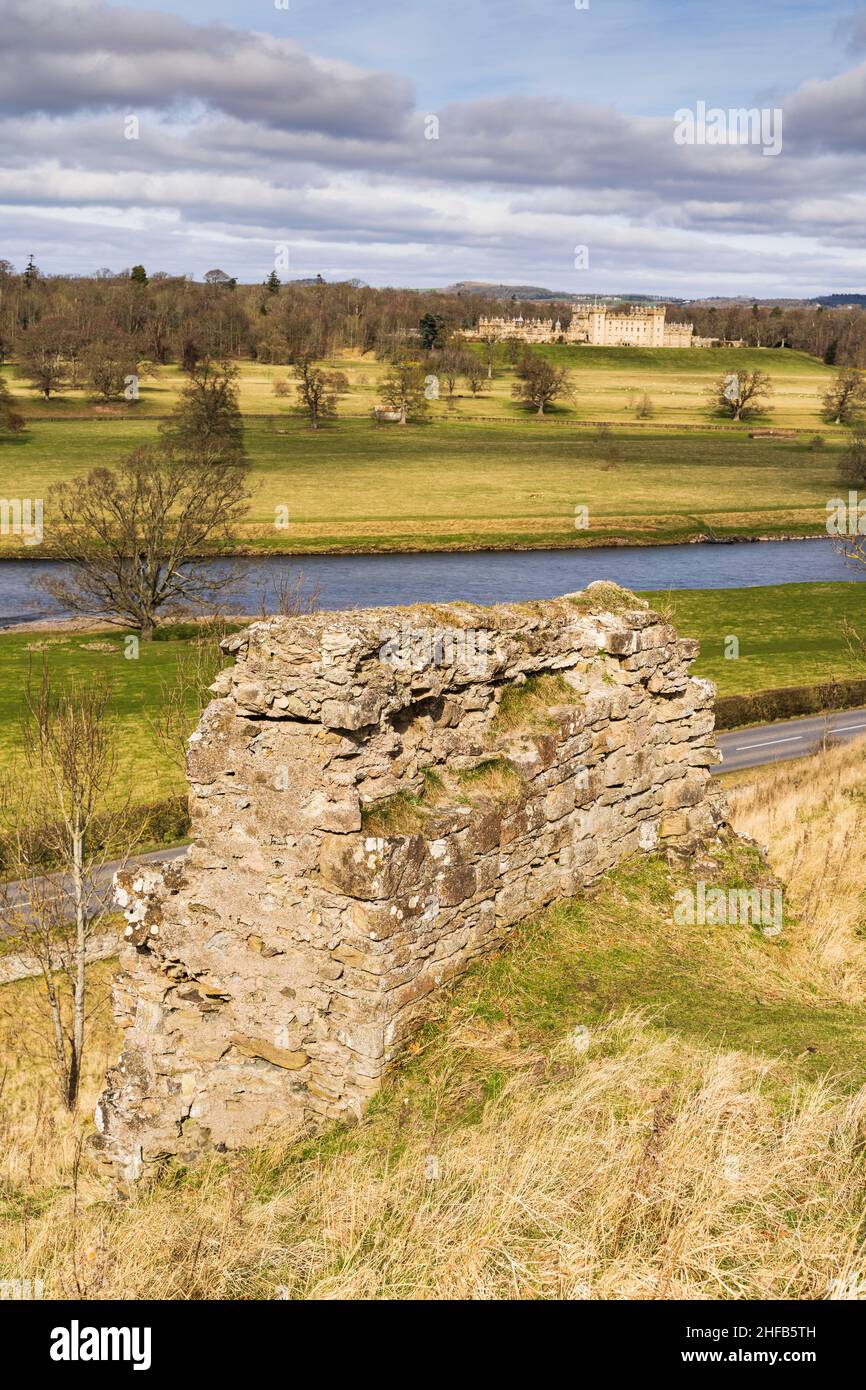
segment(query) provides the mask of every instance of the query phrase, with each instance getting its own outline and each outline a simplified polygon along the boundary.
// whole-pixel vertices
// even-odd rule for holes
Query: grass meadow
[[[803,762],[751,772],[733,790],[733,823],[770,847],[771,867],[786,881],[785,927],[778,938],[748,926],[675,926],[671,906],[690,871],[643,857],[606,876],[595,896],[558,906],[517,928],[504,952],[474,970],[442,1003],[440,1017],[418,1037],[360,1123],[299,1142],[222,1157],[193,1171],[171,1170],[152,1188],[120,1197],[83,1149],[104,1066],[120,1045],[107,1002],[111,962],[94,970],[91,1047],[81,1111],[71,1118],[56,1105],[42,1045],[42,1000],[31,980],[0,988],[0,1042],[10,1061],[0,1133],[0,1271],[43,1282],[48,1297],[320,1299],[838,1299],[862,1297],[865,1090],[861,1083],[866,1004],[862,883],[858,870],[866,823],[863,749],[849,746]],[[702,870],[723,886],[740,886],[767,878],[753,850],[733,848]]]
[[[635,420],[638,401],[647,393],[653,404],[652,420],[664,424],[690,424],[708,420],[706,389],[722,372],[759,369],[771,375],[775,389],[771,402],[773,421],[781,426],[807,429],[819,425],[819,396],[834,376],[833,369],[805,353],[776,349],[655,349],[549,346],[532,349],[572,373],[574,401],[558,404],[553,413],[559,418],[599,420]],[[7,379],[27,417],[77,418],[83,416],[108,420],[129,413],[156,417],[167,414],[178,398],[185,377],[177,365],[158,367],[156,377],[142,377],[138,404],[96,403],[86,388],[65,391],[47,402],[12,368],[6,368]],[[519,418],[522,414],[510,395],[515,373],[503,346],[496,349],[493,377],[474,398],[461,379],[451,399],[442,380],[439,399],[430,403],[434,415],[454,415],[468,420],[486,417]],[[294,397],[277,397],[274,382],[293,382],[291,366],[241,361],[239,383],[241,408],[246,415],[290,415]],[[350,390],[342,399],[341,414],[367,417],[379,401],[378,385],[388,365],[356,351],[344,351],[323,363],[347,375]],[[485,358],[485,348],[467,344],[467,349]]]
[[[513,369],[500,364],[488,394],[434,400],[427,424],[377,425],[370,417],[384,365],[349,353],[335,362],[352,383],[338,419],[312,432],[287,399],[273,395],[273,381],[291,379],[291,368],[245,363],[241,367],[240,391],[255,491],[238,542],[243,547],[286,552],[564,546],[621,539],[635,543],[678,541],[701,535],[808,535],[824,530],[826,500],[838,493],[839,456],[848,432],[820,422],[819,396],[833,376],[829,368],[802,354],[777,350],[641,350],[550,347],[541,350],[571,366],[577,392],[574,402],[540,420],[519,410],[511,398]],[[79,391],[42,403],[25,390],[19,404],[30,422],[23,437],[0,446],[0,490],[4,496],[43,497],[52,484],[117,461],[125,453],[155,436],[159,419],[175,403],[183,378],[176,368],[166,366],[155,381],[146,380],[138,404],[97,406]],[[720,371],[748,367],[758,362],[777,383],[772,425],[802,431],[796,438],[751,438],[749,424],[733,426],[709,417],[704,392]],[[31,554],[14,535],[0,538],[0,553]],[[646,394],[653,400],[653,418],[639,422],[635,404]],[[575,529],[576,507],[589,507],[589,530]],[[278,508],[288,508],[289,526],[274,526]],[[46,542],[50,546],[50,503],[46,511]],[[824,446],[812,445],[818,431]]]

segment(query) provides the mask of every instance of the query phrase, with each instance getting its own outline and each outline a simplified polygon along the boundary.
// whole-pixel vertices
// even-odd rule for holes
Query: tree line
[[[388,360],[411,348],[442,349],[454,344],[462,330],[476,325],[481,314],[570,319],[570,301],[531,302],[512,298],[493,299],[471,291],[431,291],[370,287],[354,281],[327,283],[322,279],[284,282],[274,270],[259,284],[241,284],[218,269],[208,272],[202,283],[138,266],[116,273],[105,270],[83,277],[44,274],[32,260],[21,270],[0,259],[0,363],[15,357],[48,396],[68,385],[88,384],[99,393],[113,393],[141,364],[193,366],[204,358],[244,358],[272,364],[294,364],[302,357],[323,359],[350,348]],[[808,352],[832,365],[866,366],[866,313],[863,308],[697,301],[668,307],[668,317],[691,322],[698,335],[760,347],[792,348]]]

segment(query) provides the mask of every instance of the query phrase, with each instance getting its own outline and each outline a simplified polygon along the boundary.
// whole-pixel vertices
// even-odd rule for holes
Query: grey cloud
[[[221,24],[194,25],[171,15],[111,7],[98,0],[54,0],[42,6],[34,0],[0,0],[3,39],[0,48],[0,111],[63,114],[109,107],[134,111],[197,103],[278,129],[301,129],[384,140],[397,134],[411,109],[411,85],[394,75],[361,71],[346,64],[310,58],[293,40],[237,30]]]
[[[240,275],[256,274],[274,241],[297,239],[363,277],[439,284],[477,272],[496,278],[544,279],[567,286],[573,245],[585,220],[592,224],[593,286],[599,274],[626,276],[634,289],[694,288],[693,267],[710,265],[717,282],[755,277],[815,287],[816,268],[766,248],[769,237],[811,239],[842,260],[862,242],[863,202],[856,194],[866,172],[866,67],[803,87],[785,100],[784,154],[768,161],[757,148],[675,146],[672,119],[627,117],[613,109],[535,98],[454,102],[439,109],[439,140],[424,140],[424,113],[412,111],[409,86],[396,78],[318,61],[290,42],[158,14],[109,8],[95,0],[60,0],[40,8],[30,0],[0,0],[3,27],[0,82],[0,194],[13,260],[30,251],[22,224],[60,242],[79,270],[142,259],[179,271],[219,264]],[[122,113],[141,109],[141,139],[122,139]],[[98,229],[99,208],[113,208],[116,225]],[[301,271],[320,269],[314,249]],[[425,277],[425,257],[438,266]],[[485,218],[485,199],[496,213]]]

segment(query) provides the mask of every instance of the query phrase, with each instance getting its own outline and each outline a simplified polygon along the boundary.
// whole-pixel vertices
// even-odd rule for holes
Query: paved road
[[[828,738],[835,742],[846,742],[866,735],[866,707],[854,710],[839,711],[833,714],[812,716],[717,734],[717,742],[723,754],[723,762],[715,768],[715,772],[729,772],[802,756],[816,752]]]
[[[121,867],[121,860],[104,865],[94,877],[93,889],[90,895],[90,909],[94,911],[109,905],[114,871]],[[17,907],[28,902],[28,885],[21,881],[11,881],[4,885],[0,899],[0,909]],[[127,867],[133,867],[137,864],[165,862],[186,854],[186,845],[174,848],[158,850],[131,857]],[[55,885],[72,911],[74,900],[70,880],[60,875],[50,875],[46,882]],[[0,932],[4,929],[0,921]]]

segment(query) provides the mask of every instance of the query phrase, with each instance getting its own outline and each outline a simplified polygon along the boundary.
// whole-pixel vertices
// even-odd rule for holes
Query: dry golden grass
[[[104,1010],[95,1023],[83,1118],[69,1118],[56,1108],[21,1021],[34,1010],[35,987],[25,983],[0,991],[0,1041],[9,1064],[0,1132],[0,1278],[43,1278],[49,1296],[188,1298],[808,1299],[866,1294],[862,1207],[866,1166],[866,1091],[839,1066],[863,1026],[862,897],[857,846],[863,844],[862,754],[849,748],[807,763],[770,768],[734,790],[736,823],[766,843],[802,915],[776,942],[742,929],[707,929],[690,937],[671,927],[671,892],[681,871],[647,860],[610,877],[596,898],[556,909],[518,931],[511,946],[461,984],[437,1023],[420,1036],[361,1124],[294,1145],[215,1159],[195,1172],[170,1172],[154,1188],[120,1198],[77,1147],[115,1034]],[[739,1007],[738,1034],[727,1028]]]
[[[43,1278],[49,1296],[184,1298],[282,1297],[303,1298],[822,1298],[835,1280],[857,1279],[863,1263],[857,1246],[862,1218],[864,1091],[842,1100],[823,1082],[801,1088],[782,1111],[773,1097],[773,1067],[739,1055],[687,1048],[630,1014],[595,1030],[585,1055],[567,1037],[542,1057],[526,1053],[503,1028],[457,1027],[441,1057],[433,1107],[421,1118],[404,1086],[402,1135],[376,1115],[358,1134],[304,1149],[251,1153],[230,1166],[216,1161],[196,1174],[119,1204],[84,1163],[76,1179],[76,1126],[41,1110],[21,1137],[45,1157],[17,1180],[32,1191],[4,1221],[0,1259],[4,1277]],[[436,1099],[446,1111],[455,1099],[445,1091],[468,1083],[462,1050],[480,1051],[505,1079],[476,1124],[438,1125]]]
[[[730,795],[733,820],[738,829],[768,847],[768,857],[775,871],[786,882],[788,902],[800,924],[796,932],[797,954],[790,967],[811,982],[817,969],[842,997],[861,1004],[866,998],[866,888],[861,867],[866,839],[866,740],[841,746],[828,746],[820,757],[801,759],[741,776]]]
[[[527,678],[522,684],[511,684],[504,688],[499,706],[490,730],[492,736],[509,732],[551,729],[555,722],[551,712],[554,707],[576,703],[579,698],[561,675],[543,674]]]

